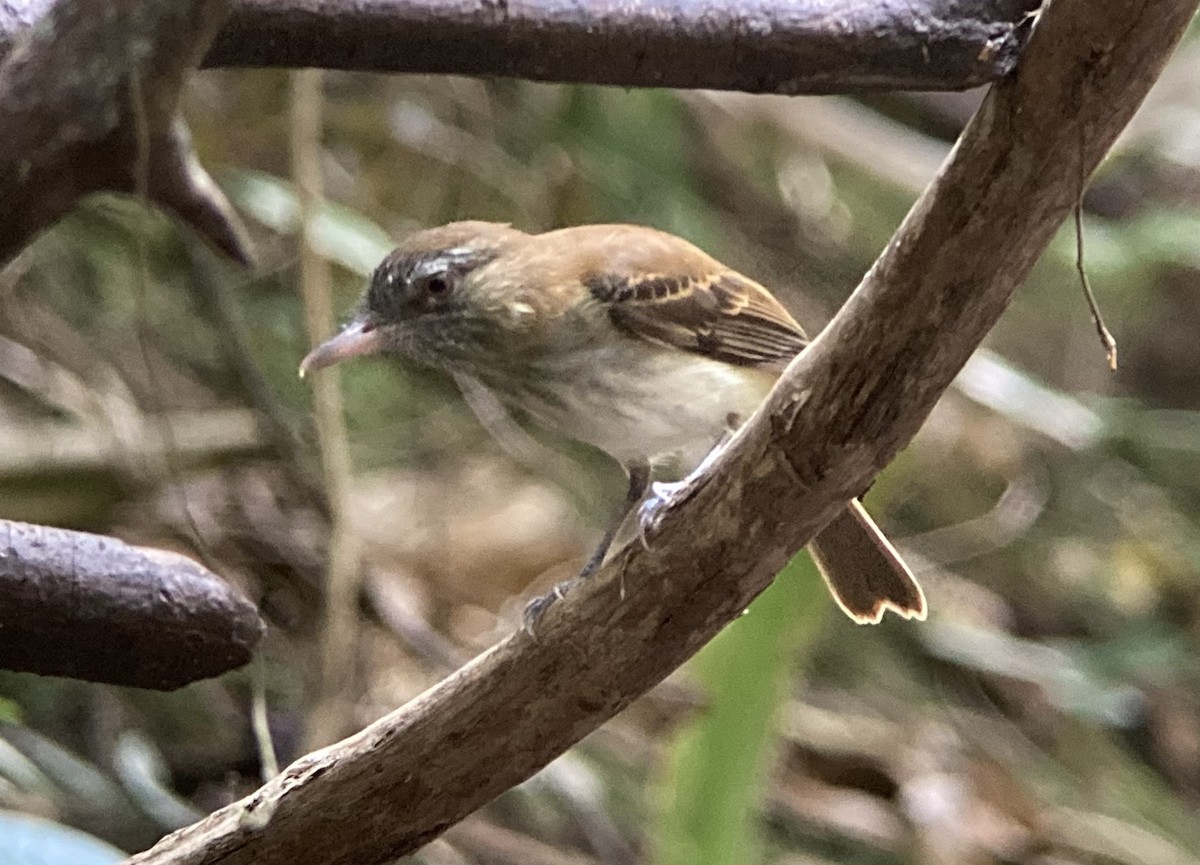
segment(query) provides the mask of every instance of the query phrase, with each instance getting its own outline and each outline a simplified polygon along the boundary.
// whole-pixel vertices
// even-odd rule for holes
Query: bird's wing
[[[732,270],[719,267],[710,269],[680,268],[681,272],[599,272],[585,276],[584,284],[596,301],[607,307],[613,323],[626,334],[737,365],[780,370],[809,342],[802,328],[765,288]]]

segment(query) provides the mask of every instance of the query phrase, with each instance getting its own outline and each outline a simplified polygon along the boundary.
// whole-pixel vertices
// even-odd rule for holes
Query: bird
[[[810,343],[805,331],[765,286],[721,263],[683,238],[653,228],[629,224],[579,225],[532,235],[502,223],[459,221],[409,234],[378,266],[344,327],[301,360],[301,376],[350,358],[374,355],[394,356],[443,371],[492,393],[501,403],[553,431],[606,452],[624,467],[629,482],[623,507],[579,576],[584,579],[602,564],[619,529],[636,509],[644,524],[675,488],[669,482],[706,469],[705,459],[760,405],[787,364]],[[906,619],[925,619],[925,595],[906,563],[855,498],[809,544],[810,551],[837,605],[855,622],[877,624],[888,609]],[[527,627],[564,591],[560,587],[526,607]]]

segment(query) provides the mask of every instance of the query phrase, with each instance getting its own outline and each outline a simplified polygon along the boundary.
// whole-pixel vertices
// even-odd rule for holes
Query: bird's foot
[[[637,523],[639,539],[645,549],[649,549],[648,535],[656,531],[662,515],[674,502],[677,497],[681,497],[685,490],[689,485],[689,479],[677,482],[653,482],[650,486],[650,492],[638,508]]]
[[[564,598],[578,580],[568,580],[556,584],[550,592],[534,599],[527,604],[522,615],[522,629],[531,637],[535,637],[535,631],[536,627],[546,612],[555,602]]]
[[[734,431],[728,430],[701,462],[686,478],[677,482],[654,482],[650,484],[650,491],[639,507],[637,517],[639,537],[644,548],[649,550],[648,535],[656,531],[662,516],[670,507],[688,498],[703,485],[715,464],[732,439]]]

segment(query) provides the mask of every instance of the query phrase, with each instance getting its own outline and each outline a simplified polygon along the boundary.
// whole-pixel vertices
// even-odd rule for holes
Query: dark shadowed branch
[[[111,0],[99,4],[89,0],[29,0],[0,6],[0,163],[0,265],[12,258],[36,235],[59,219],[84,195],[97,191],[140,192],[181,218],[221,250],[239,261],[249,261],[249,248],[237,215],[194,157],[186,127],[177,116],[179,94],[187,73],[196,65],[227,10],[227,0]]]
[[[246,664],[265,629],[254,606],[226,583],[190,559],[168,552],[135,546],[97,535],[0,520],[0,668],[166,691]]]
[[[712,88],[784,93],[818,93],[889,89],[961,89],[997,80],[1012,71],[1029,30],[1027,14],[1040,0],[901,0],[773,3],[762,0],[731,0],[702,4],[665,0],[650,3],[478,0],[375,0],[346,4],[309,0],[126,0],[98,4],[83,0],[20,0],[0,6],[0,167],[0,263],[6,261],[89,192],[143,192],[233,258],[246,263],[251,252],[239,219],[195,158],[176,105],[185,74],[202,58],[210,66],[277,66],[504,76],[636,86]]]
[[[525,779],[665,677],[735,617],[767,586],[778,569],[912,438],[948,385],[996,321],[1077,200],[1084,183],[1141,102],[1194,13],[1198,0],[1054,0],[1037,26],[1016,76],[992,89],[947,162],[844,309],[780,380],[765,407],[740,431],[713,471],[667,512],[646,551],[636,544],[623,550],[595,578],[548,612],[536,638],[515,634],[407,705],[348,740],[302,759],[254,794],[167,838],[131,862],[148,863],[383,863],[412,851],[509,787]]]
[[[0,218],[0,265],[6,262],[87,194],[98,191],[137,192],[172,211],[226,253],[244,262],[250,257],[239,220],[195,158],[177,109],[180,90],[227,11],[225,0],[116,0],[100,4],[83,0],[33,0],[0,6]],[[0,668],[167,690],[245,664],[264,629],[255,608],[222,581],[192,561],[170,553],[133,547],[109,538],[19,523],[0,522]],[[72,438],[71,456],[100,463],[110,454],[82,436]],[[39,439],[24,457],[45,458],[49,443]],[[49,457],[61,461],[61,448]]]
[[[672,0],[632,3],[615,0],[368,0],[351,4],[304,0],[233,0],[231,14],[204,61],[207,66],[279,66],[519,77],[536,80],[634,86],[704,88],[796,94],[892,89],[964,89],[997,80],[1012,70],[1027,32],[1025,17],[1041,0],[804,0],[782,3],[765,0],[718,0],[702,3]]]

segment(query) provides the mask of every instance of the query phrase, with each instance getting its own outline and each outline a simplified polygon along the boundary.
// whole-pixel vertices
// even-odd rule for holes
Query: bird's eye
[[[440,295],[446,293],[449,288],[449,283],[444,277],[438,276],[433,276],[428,279],[426,283],[426,291],[431,295]]]

